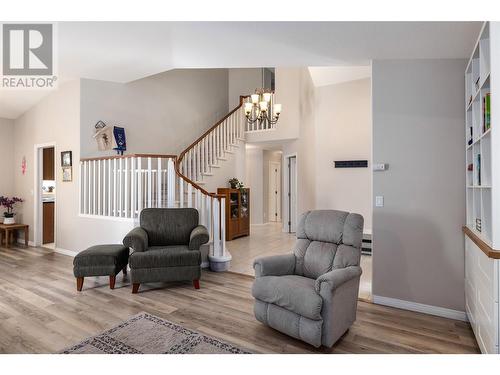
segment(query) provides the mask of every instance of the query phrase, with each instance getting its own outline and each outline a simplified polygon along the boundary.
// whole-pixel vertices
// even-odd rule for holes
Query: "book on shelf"
[[[477,185],[480,186],[481,184],[481,154],[477,154],[477,167],[476,165],[477,173]]]
[[[484,102],[484,131],[490,130],[491,126],[491,102],[490,93],[486,93],[485,97],[483,98]]]

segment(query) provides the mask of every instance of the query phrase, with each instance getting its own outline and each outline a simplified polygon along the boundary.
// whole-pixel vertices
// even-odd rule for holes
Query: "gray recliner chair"
[[[330,347],[346,332],[355,321],[360,277],[361,273],[360,260],[363,229],[363,217],[358,214],[332,210],[307,211],[301,215],[296,234],[297,240],[292,253],[283,255],[260,258],[254,261],[255,279],[251,293],[255,299],[254,313],[257,320],[277,330],[317,347],[322,345]]]
[[[209,241],[209,234],[206,228],[199,224],[199,215],[197,210],[193,208],[149,208],[141,211],[140,218],[140,226],[135,228],[127,234],[123,241],[124,245],[133,249],[133,253],[129,256],[129,264],[131,269],[132,293],[137,293],[141,283],[156,282],[187,281],[193,281],[194,287],[199,290],[199,281],[201,274],[201,259],[200,246]]]

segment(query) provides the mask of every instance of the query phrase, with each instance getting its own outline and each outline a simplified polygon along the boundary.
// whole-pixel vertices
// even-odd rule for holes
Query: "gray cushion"
[[[137,268],[158,268],[165,267],[188,266],[201,266],[201,253],[197,250],[189,250],[187,246],[161,246],[159,247],[152,247],[144,252],[134,252],[130,257],[130,266],[132,269]]]
[[[97,245],[89,248],[76,255],[73,261],[73,272],[75,277],[100,276],[115,275],[118,273],[127,265],[129,256],[129,248],[121,245]]]
[[[330,242],[337,244],[341,242],[345,221],[348,215],[347,212],[332,210],[317,210],[304,213],[299,220],[299,225],[296,234],[297,238],[305,238],[314,241]]]
[[[98,246],[93,246],[77,254],[73,260],[73,264],[75,267],[84,266],[94,266],[117,265],[127,265],[129,254],[129,249],[122,245],[96,245]]]
[[[149,243],[149,247],[155,246],[176,245],[185,245],[189,244],[192,230],[198,226],[199,217],[197,209],[191,208],[150,208],[141,211],[140,220],[140,226],[147,232]]]
[[[286,275],[284,276],[266,276],[255,279],[252,289],[252,296],[261,301],[277,305],[287,310],[316,321],[321,319],[322,297],[315,291],[315,280],[297,275]]]

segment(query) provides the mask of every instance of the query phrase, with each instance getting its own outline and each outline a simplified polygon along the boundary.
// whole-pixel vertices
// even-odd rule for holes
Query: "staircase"
[[[214,125],[178,156],[171,155],[135,154],[130,155],[80,159],[79,185],[80,189],[79,214],[83,217],[137,221],[143,208],[156,207],[186,207],[195,208],[199,211],[200,223],[208,228],[210,235],[209,260],[222,264],[232,259],[225,246],[225,197],[212,192],[206,191],[203,187],[207,178],[227,160],[244,139],[246,131],[251,131],[246,124],[243,108],[243,102],[248,97],[240,96],[240,104]]]

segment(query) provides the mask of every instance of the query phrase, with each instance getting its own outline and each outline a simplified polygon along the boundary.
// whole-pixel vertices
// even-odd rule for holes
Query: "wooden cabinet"
[[[43,180],[55,180],[55,155],[54,148],[47,148],[43,149]]]
[[[55,202],[44,202],[43,205],[43,244],[52,243],[54,242],[54,231],[55,209]]]
[[[218,188],[218,194],[222,194],[225,195],[225,207],[226,229],[226,240],[229,241],[235,238],[251,234],[250,233],[250,189],[246,188],[241,191],[238,189],[222,188]]]

